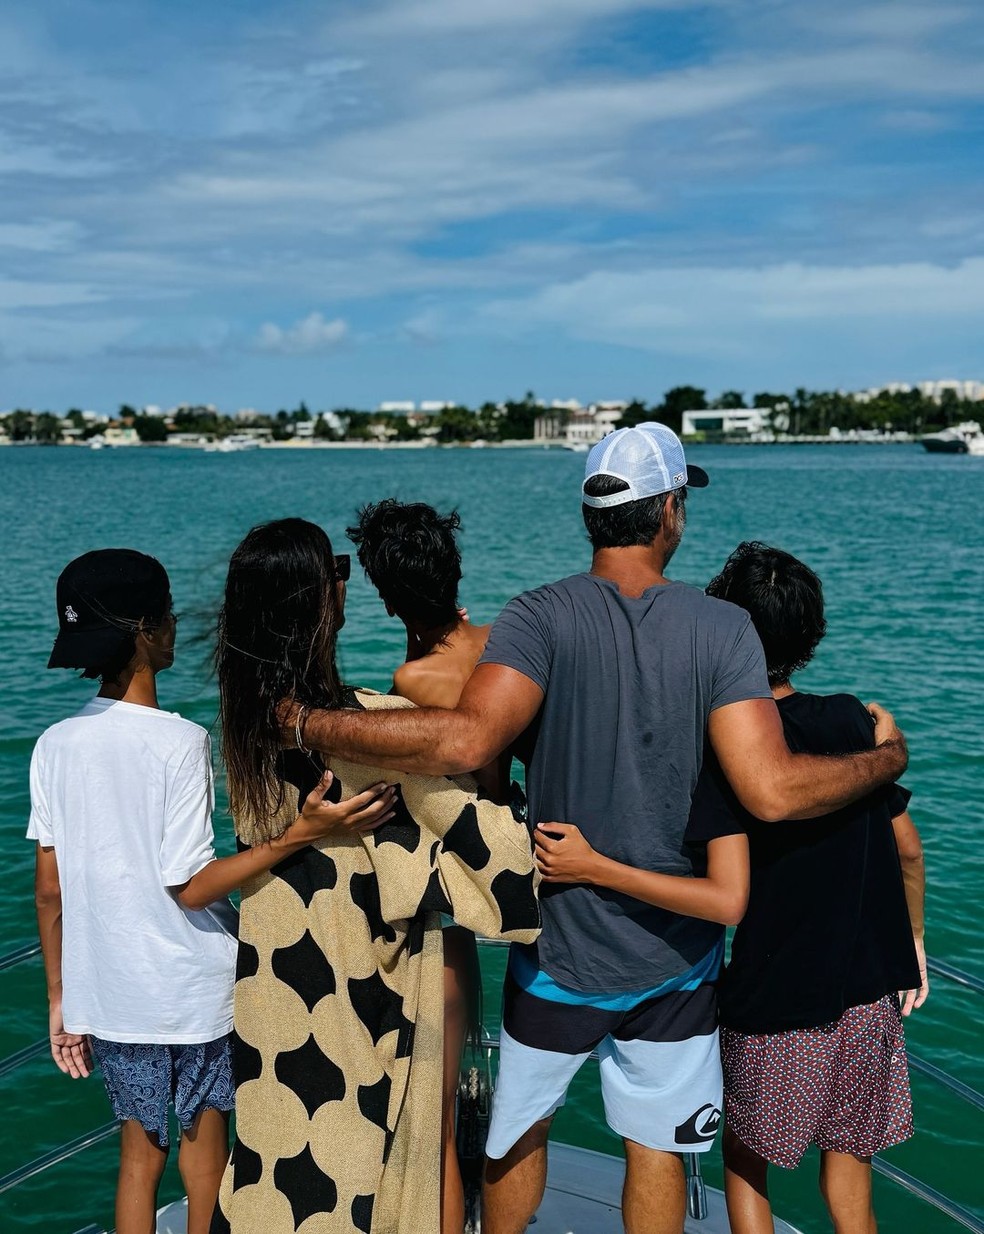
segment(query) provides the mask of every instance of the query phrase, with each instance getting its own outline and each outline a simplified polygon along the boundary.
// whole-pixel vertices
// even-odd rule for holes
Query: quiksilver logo
[[[719,1127],[721,1119],[721,1110],[712,1104],[706,1104],[698,1109],[690,1118],[676,1127],[675,1132],[675,1143],[682,1146],[703,1143],[713,1140]]]
[[[65,618],[68,623],[76,623],[78,620],[78,615],[70,603],[65,609]]]

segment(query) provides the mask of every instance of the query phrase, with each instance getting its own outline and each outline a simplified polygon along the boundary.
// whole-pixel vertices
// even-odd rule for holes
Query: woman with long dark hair
[[[527,942],[538,934],[539,920],[529,836],[507,809],[478,799],[473,780],[393,775],[305,751],[299,723],[291,749],[283,749],[278,704],[291,698],[301,709],[399,707],[403,700],[343,687],[336,665],[336,641],[343,621],[347,559],[335,557],[326,533],[303,519],[284,519],[252,529],[232,556],[219,624],[217,656],[224,756],[237,835],[243,845],[275,836],[296,817],[297,799],[331,771],[330,799],[345,800],[387,780],[400,780],[393,816],[376,829],[342,828],[248,883],[243,892],[235,1001],[237,1140],[223,1183],[213,1230],[245,1234],[289,1234],[316,1213],[319,1232],[419,1234],[439,1229],[443,989],[440,911],[485,934]]]

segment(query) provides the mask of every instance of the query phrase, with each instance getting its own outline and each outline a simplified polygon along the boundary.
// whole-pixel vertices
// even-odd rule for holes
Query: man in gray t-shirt
[[[528,778],[533,821],[574,821],[598,849],[631,865],[673,873],[688,873],[682,837],[706,733],[725,775],[743,807],[765,821],[823,816],[898,778],[908,762],[904,740],[888,714],[874,707],[876,749],[842,757],[790,753],[767,683],[761,650],[744,614],[667,579],[663,572],[684,531],[686,489],[708,483],[701,469],[687,466],[679,439],[664,425],[649,423],[613,433],[590,452],[582,495],[584,519],[593,548],[591,572],[522,596],[510,604],[494,627],[485,657],[467,684],[456,709],[308,713],[289,701],[281,708],[285,737],[342,758],[415,772],[450,775],[488,764],[541,716]],[[602,889],[568,886],[544,894],[545,929],[538,953],[511,956],[506,995],[506,1025],[490,1133],[483,1234],[522,1234],[544,1193],[549,1122],[575,1070],[597,1043],[606,1115],[625,1143],[627,1166],[622,1212],[649,1234],[682,1234],[686,1187],[679,1153],[709,1148],[719,1118],[720,1076],[710,977],[718,957],[699,925]]]
[[[734,703],[771,697],[761,643],[746,612],[679,582],[656,582],[636,596],[623,593],[614,581],[586,572],[522,595],[510,602],[493,626],[481,663],[504,665],[528,677],[544,693],[538,731],[527,779],[531,824],[561,819],[575,823],[595,850],[633,867],[680,875],[692,873],[683,842],[711,711]],[[539,967],[564,988],[591,994],[649,990],[689,969],[714,946],[721,929],[713,923],[670,913],[614,891],[583,885],[553,885],[542,893],[543,931],[537,947]]]

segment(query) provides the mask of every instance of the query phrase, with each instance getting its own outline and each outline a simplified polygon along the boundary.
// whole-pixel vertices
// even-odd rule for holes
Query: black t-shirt
[[[828,1024],[850,1007],[872,1002],[889,993],[918,986],[918,971],[892,820],[905,810],[910,794],[898,785],[889,786],[833,814],[811,820],[763,822],[751,817],[738,803],[711,754],[707,754],[693,808],[702,815],[722,812],[743,818],[750,842],[751,885],[748,909],[734,936],[731,959],[718,987],[721,1024],[746,1034],[771,1033]],[[846,754],[874,747],[872,720],[863,705],[851,695],[817,696],[797,692],[778,701],[787,743],[795,753]]]

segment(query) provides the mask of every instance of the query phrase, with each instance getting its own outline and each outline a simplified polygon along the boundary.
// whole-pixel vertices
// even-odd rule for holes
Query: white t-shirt
[[[27,837],[55,850],[63,905],[63,1015],[66,1031],[129,1043],[199,1043],[213,1040],[231,1031],[236,942],[212,910],[185,910],[167,888],[185,883],[215,857],[211,816],[214,803],[209,739],[206,730],[174,713],[96,697],[74,716],[50,727],[37,742],[31,763],[31,815]]]

